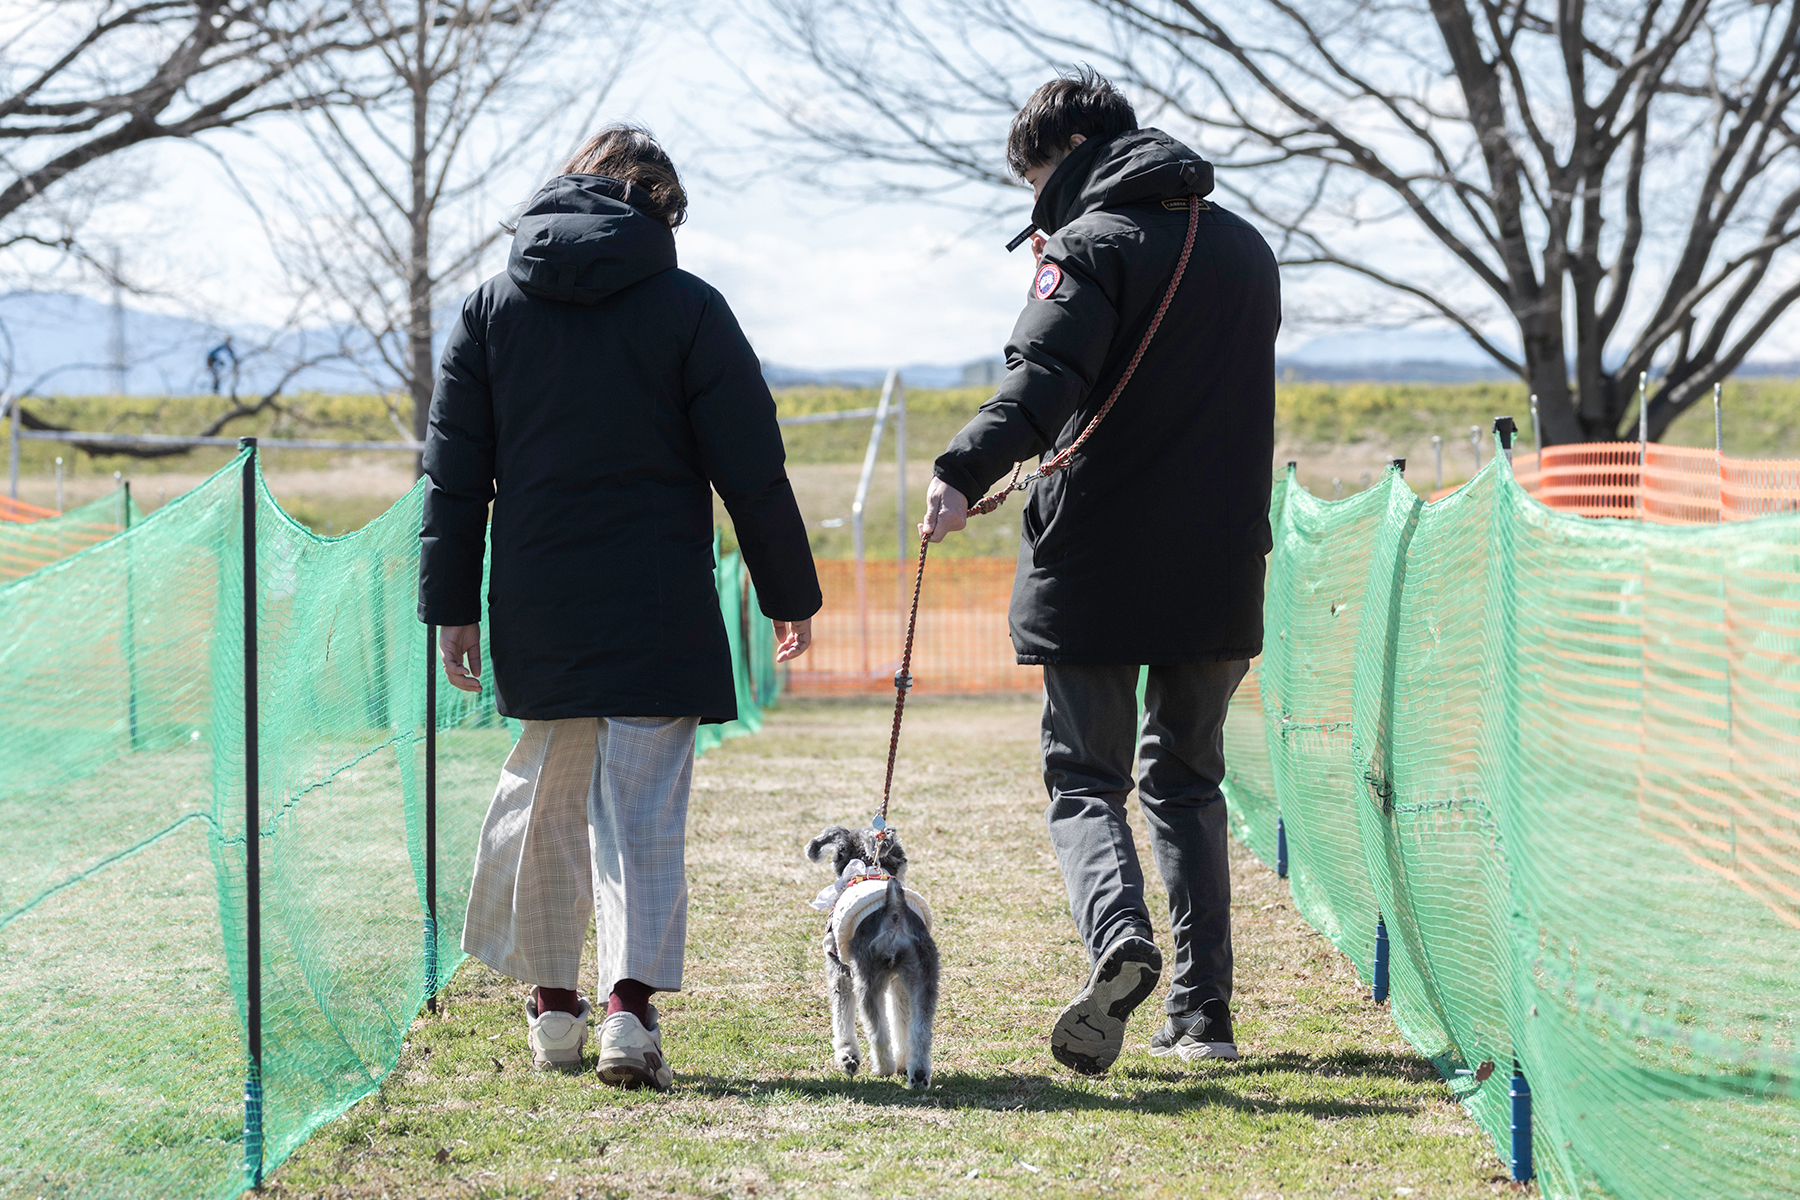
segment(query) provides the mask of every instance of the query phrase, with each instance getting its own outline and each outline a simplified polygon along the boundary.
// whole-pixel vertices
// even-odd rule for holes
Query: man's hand
[[[804,654],[812,643],[811,623],[810,618],[792,622],[776,620],[772,622],[777,642],[775,661],[779,663],[790,661]]]
[[[478,624],[439,627],[439,649],[447,680],[458,689],[477,693],[482,690],[480,675],[482,667],[480,643],[480,628]]]
[[[964,529],[967,523],[968,501],[959,491],[934,476],[927,491],[925,516],[919,526],[920,533],[934,543],[941,542],[947,533]]]

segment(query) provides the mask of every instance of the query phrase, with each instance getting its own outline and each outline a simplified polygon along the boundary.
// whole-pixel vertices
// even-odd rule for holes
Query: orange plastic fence
[[[58,515],[54,510],[37,506],[8,497],[0,497],[0,521],[15,523],[26,523]]]
[[[1031,692],[1042,690],[1042,668],[1017,666],[1008,630],[1007,612],[1016,563],[1012,558],[945,558],[927,561],[913,661],[914,695]],[[866,562],[860,597],[854,560],[820,559],[817,563],[825,604],[813,621],[814,645],[789,673],[787,689],[797,695],[893,695],[893,678],[901,657],[915,563],[886,560]]]
[[[1591,517],[1616,517],[1670,524],[1704,524],[1748,519],[1777,512],[1800,510],[1800,460],[1745,459],[1719,455],[1715,450],[1623,442],[1563,444],[1532,453],[1514,452],[1514,473],[1521,485],[1550,508]],[[1457,489],[1445,489],[1431,496],[1435,501]]]
[[[117,534],[122,527],[116,522],[72,520],[30,526],[22,530],[10,531],[0,537],[0,584],[10,582]]]

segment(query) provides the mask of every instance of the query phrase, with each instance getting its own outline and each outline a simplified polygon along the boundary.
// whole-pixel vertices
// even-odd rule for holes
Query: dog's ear
[[[806,845],[805,853],[808,860],[816,863],[822,862],[828,850],[841,871],[841,866],[849,861],[849,852],[854,845],[854,836],[851,831],[841,826],[830,826]]]

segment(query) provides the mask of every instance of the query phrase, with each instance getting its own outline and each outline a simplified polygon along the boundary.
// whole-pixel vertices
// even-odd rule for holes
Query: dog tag
[[[877,831],[883,831],[886,827],[886,823],[884,817],[877,815],[872,818],[872,828]]]

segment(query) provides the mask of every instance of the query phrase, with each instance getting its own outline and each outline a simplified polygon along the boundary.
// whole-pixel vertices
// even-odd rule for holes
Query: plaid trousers
[[[685,827],[698,718],[613,717],[523,722],[523,733],[509,755],[481,832],[462,941],[464,951],[503,973],[530,984],[575,989],[589,920],[595,921],[600,998],[626,977],[663,991],[679,990],[682,978],[688,898],[684,862]]]

